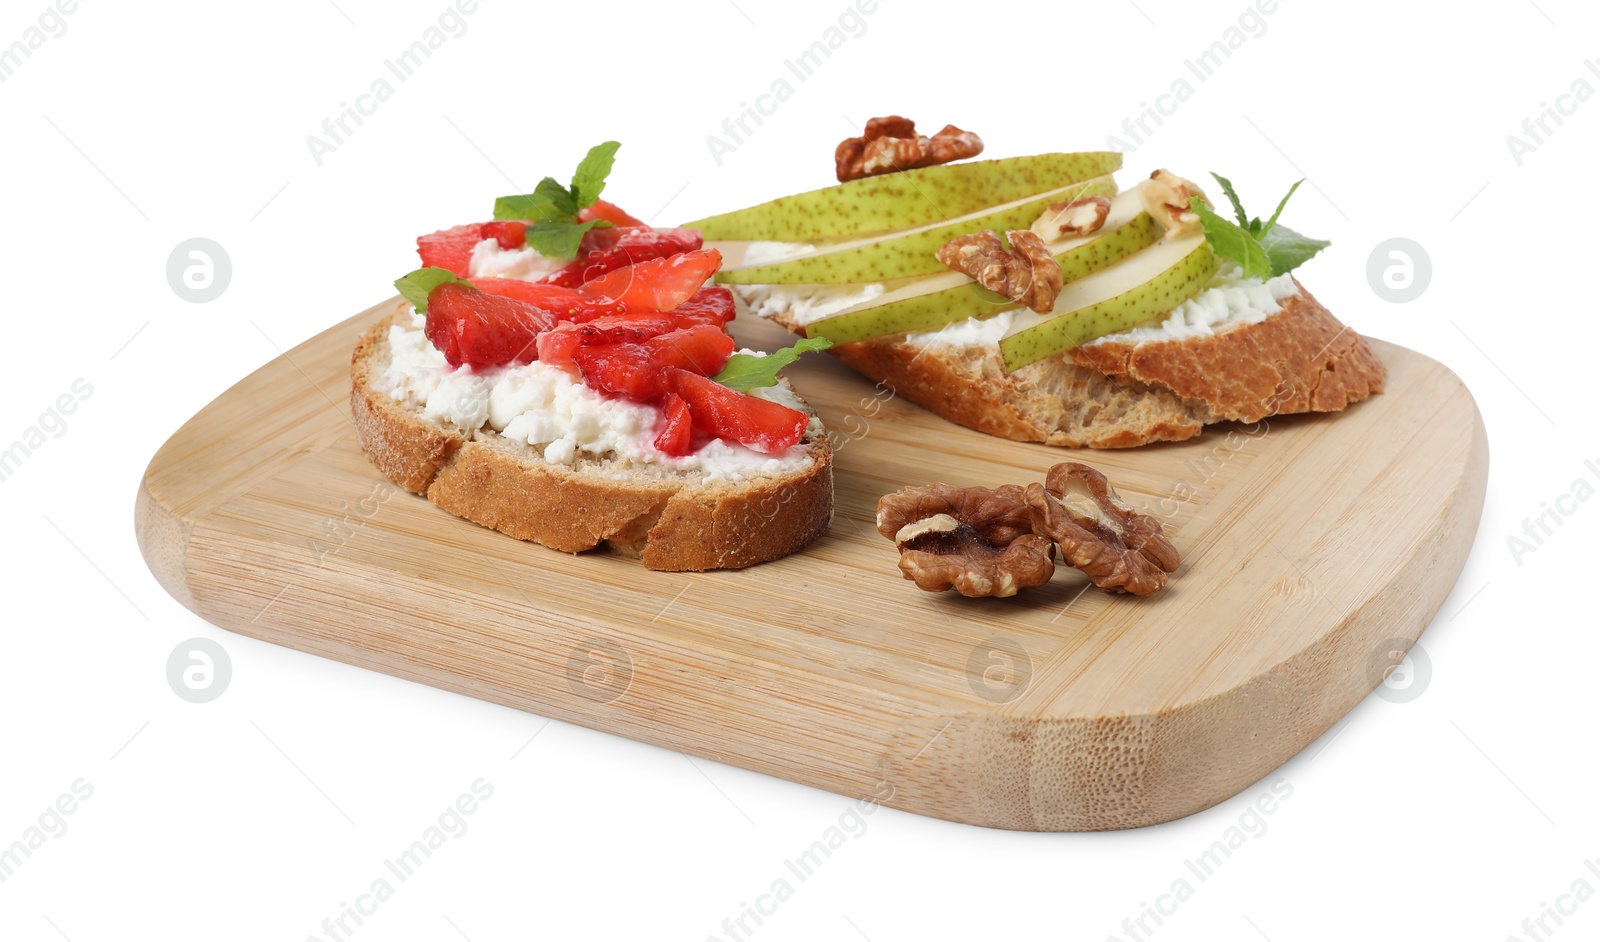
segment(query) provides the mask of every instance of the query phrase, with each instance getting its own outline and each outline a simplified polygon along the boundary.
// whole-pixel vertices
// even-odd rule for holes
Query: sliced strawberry
[[[577,290],[582,295],[596,301],[620,302],[635,311],[670,311],[693,296],[716,271],[721,262],[720,252],[714,249],[685,252],[668,258],[653,259],[616,270],[579,286]]]
[[[681,456],[689,454],[692,449],[693,431],[693,421],[687,402],[678,395],[669,393],[662,404],[665,422],[654,441],[655,446],[666,455]]]
[[[656,336],[645,341],[643,345],[658,364],[685,370],[704,376],[711,376],[722,370],[735,348],[734,340],[717,325],[696,325]]]
[[[578,348],[622,344],[636,344],[675,330],[680,326],[673,315],[645,313],[601,317],[585,322],[566,322],[540,336],[538,343],[540,361],[563,368],[576,375],[578,370],[571,357]]]
[[[683,327],[695,323],[705,323],[722,327],[737,316],[733,294],[728,288],[717,286],[702,288],[692,296],[671,311]]]
[[[611,316],[599,318],[586,322],[563,325],[563,329],[577,333],[583,337],[585,346],[594,346],[627,343],[636,344],[678,329],[679,325],[671,314],[644,313]]]
[[[473,248],[483,239],[483,224],[477,223],[454,227],[418,237],[417,250],[424,266],[443,268],[462,278],[467,277]]]
[[[593,254],[609,252],[615,249],[624,235],[637,231],[650,231],[646,228],[608,226],[591,228],[582,237],[577,258],[580,261]]]
[[[495,238],[503,249],[511,250],[523,248],[526,243],[526,230],[528,223],[521,221],[494,221],[483,224],[481,228],[481,235],[482,239]]]
[[[596,228],[586,234],[580,248],[578,259],[547,278],[548,282],[574,287],[626,266],[700,249],[703,243],[698,231],[680,228],[658,232],[650,229]]]
[[[688,403],[696,431],[732,440],[767,453],[778,452],[801,441],[809,419],[804,413],[773,402],[733,390],[710,379],[685,370],[675,369],[666,371],[665,386],[667,391],[679,395]]]
[[[578,216],[579,223],[597,219],[609,222],[618,227],[646,227],[646,223],[630,215],[614,204],[604,200],[597,200],[594,204],[581,210]]]
[[[557,319],[553,313],[524,301],[486,293],[466,284],[454,282],[440,285],[429,294],[425,334],[452,366],[470,365],[476,367],[498,366],[514,362],[529,362],[537,357],[536,337],[556,325]]]
[[[636,345],[623,344],[579,348],[571,354],[586,384],[595,389],[644,403],[658,403],[669,390],[666,384],[666,371],[657,363],[648,350]]]
[[[581,295],[573,289],[542,282],[531,282],[518,279],[482,278],[473,280],[473,284],[484,292],[525,301],[552,312],[565,321],[583,321],[626,313],[626,308],[621,304],[598,302]]]
[[[577,379],[582,377],[573,355],[583,346],[583,337],[576,332],[559,328],[540,333],[536,340],[537,357],[540,362],[563,369]]]

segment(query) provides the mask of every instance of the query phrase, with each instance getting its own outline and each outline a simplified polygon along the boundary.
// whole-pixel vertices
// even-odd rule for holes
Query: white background
[[[0,256],[6,263],[0,442],[22,434],[80,376],[94,391],[1,488],[7,609],[0,672],[0,845],[15,840],[80,777],[94,793],[0,888],[0,939],[307,939],[383,872],[381,866],[480,777],[495,788],[469,825],[355,932],[358,940],[715,937],[851,804],[850,800],[254,642],[207,625],[166,596],[145,570],[132,534],[133,495],[146,461],[174,429],[234,381],[299,341],[387,296],[419,233],[485,216],[493,197],[566,173],[592,142],[624,141],[608,197],[657,223],[676,222],[831,182],[833,145],[871,115],[895,113],[979,131],[993,156],[1098,147],[1182,76],[1195,91],[1127,160],[1126,182],[1158,166],[1230,175],[1262,215],[1294,179],[1308,177],[1286,219],[1335,246],[1300,272],[1312,291],[1355,328],[1443,360],[1471,387],[1491,432],[1493,468],[1478,542],[1458,585],[1423,638],[1433,675],[1422,696],[1401,704],[1374,696],[1278,773],[1293,793],[1213,878],[1198,884],[1183,864],[1224,835],[1268,784],[1185,820],[1129,833],[1039,835],[990,831],[884,810],[754,932],[754,939],[1129,938],[1122,924],[1184,876],[1196,890],[1152,935],[1159,939],[1530,938],[1521,925],[1571,889],[1600,851],[1593,783],[1596,501],[1562,503],[1576,511],[1537,549],[1516,560],[1506,540],[1600,465],[1593,406],[1596,102],[1585,102],[1518,164],[1505,139],[1588,71],[1599,13],[1576,0],[1502,0],[1471,5],[1284,2],[1206,83],[1183,66],[1239,19],[1244,0],[959,5],[886,0],[807,83],[783,65],[837,22],[846,2],[546,3],[490,1],[319,166],[305,142],[441,15],[445,0],[133,4],[88,0],[1,85]],[[208,705],[180,701],[164,676],[169,651],[194,636],[217,640],[232,658],[232,686]],[[189,304],[168,287],[166,258],[181,240],[217,240],[233,259],[232,283],[216,302]],[[1408,305],[1380,300],[1365,272],[1372,247],[1396,235],[1416,240],[1432,259],[1432,285]],[[718,166],[705,139],[783,76],[795,92]],[[5,0],[0,45],[21,39],[45,0]],[[1600,935],[1600,902],[1583,901],[1554,936]]]

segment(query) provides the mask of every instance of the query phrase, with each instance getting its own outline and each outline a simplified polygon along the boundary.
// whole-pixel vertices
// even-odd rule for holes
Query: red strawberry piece
[[[700,249],[703,243],[698,231],[680,228],[658,232],[650,229],[596,229],[586,234],[577,260],[547,278],[552,283],[574,287],[626,266]]]
[[[667,370],[665,385],[667,390],[680,396],[688,403],[696,431],[739,442],[757,450],[768,453],[778,452],[801,441],[809,419],[804,413],[773,402],[733,390],[710,379],[685,370]]]
[[[473,281],[474,285],[484,292],[525,301],[552,312],[565,321],[583,321],[626,313],[626,308],[620,304],[596,302],[579,294],[573,289],[543,282],[531,282],[518,279],[480,278]]]
[[[583,296],[598,301],[620,302],[633,311],[670,311],[693,296],[716,271],[721,262],[720,252],[715,249],[684,252],[668,258],[653,259],[616,270],[579,286],[577,290]]]
[[[528,223],[521,221],[494,221],[483,224],[481,234],[483,239],[495,238],[503,249],[511,250],[523,248],[527,242],[525,236]]]
[[[564,370],[577,378],[582,378],[573,356],[583,345],[583,337],[577,333],[559,327],[539,334],[536,340],[537,359],[541,362]]]
[[[424,266],[443,268],[462,278],[467,277],[473,248],[484,238],[482,222],[454,227],[418,237],[417,250]]]
[[[614,250],[624,235],[637,230],[632,227],[622,227],[610,226],[590,228],[581,239],[576,265],[589,256]],[[576,286],[576,281],[572,286]]]
[[[718,326],[696,325],[656,336],[645,341],[643,346],[659,364],[689,371],[704,376],[714,375],[723,368],[735,349],[734,340]]]
[[[717,286],[703,288],[671,311],[672,315],[677,318],[681,326],[702,323],[722,326],[736,317],[736,309],[733,294],[728,288]]]
[[[560,367],[576,375],[578,371],[572,357],[574,352],[581,347],[639,343],[662,334],[676,330],[679,326],[674,316],[666,314],[633,314],[602,317],[585,322],[566,322],[540,336],[537,345],[541,362]]]
[[[424,333],[452,366],[489,367],[534,360],[537,356],[536,339],[539,334],[555,326],[557,319],[553,313],[524,301],[483,292],[467,284],[453,282],[440,285],[430,293]]]
[[[647,227],[646,223],[630,215],[614,204],[604,200],[597,200],[594,204],[581,210],[578,216],[578,222],[585,222],[596,219],[607,221],[618,227]]]
[[[643,403],[658,403],[669,390],[666,385],[666,372],[648,351],[637,345],[620,344],[603,346],[582,347],[572,352],[572,358],[577,365],[586,384],[592,388]]]
[[[687,402],[678,395],[669,393],[665,398],[662,405],[665,422],[654,441],[655,446],[666,455],[681,456],[689,454],[692,449],[693,429],[693,421]]]

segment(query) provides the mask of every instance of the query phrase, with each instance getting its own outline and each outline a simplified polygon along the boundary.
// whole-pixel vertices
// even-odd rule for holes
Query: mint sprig
[[[722,371],[711,379],[739,392],[747,392],[752,389],[774,386],[778,381],[777,374],[781,369],[795,361],[804,352],[825,350],[833,345],[829,339],[819,337],[802,339],[789,347],[778,350],[764,356],[745,354],[736,354],[729,358]]]
[[[1310,238],[1277,223],[1283,209],[1302,181],[1297,181],[1280,201],[1270,219],[1264,223],[1258,217],[1252,218],[1246,212],[1230,180],[1213,172],[1212,176],[1216,179],[1233,207],[1237,224],[1216,213],[1200,198],[1191,198],[1190,209],[1200,217],[1205,235],[1217,253],[1238,263],[1246,277],[1266,279],[1292,271],[1330,245],[1329,241]]]
[[[619,142],[609,141],[592,147],[577,167],[571,182],[571,193],[578,207],[583,208],[594,204],[604,190],[608,176],[613,167],[615,155],[620,146]]]
[[[429,296],[433,290],[443,284],[450,283],[471,284],[446,269],[434,267],[429,267],[413,271],[396,280],[394,284],[404,298],[413,305],[418,313],[426,314]]]
[[[576,258],[583,236],[592,228],[609,226],[610,224],[601,220],[592,220],[582,223],[550,222],[531,223],[525,232],[526,244],[543,256],[570,259]]]
[[[595,220],[580,222],[578,218],[581,211],[595,203],[603,191],[620,143],[608,140],[591,148],[576,169],[569,185],[564,186],[552,177],[543,178],[532,193],[499,197],[495,202],[494,219],[503,221],[515,220],[531,222],[527,234],[528,244],[542,255],[567,259],[575,259],[583,236],[592,228],[611,226],[609,222]]]

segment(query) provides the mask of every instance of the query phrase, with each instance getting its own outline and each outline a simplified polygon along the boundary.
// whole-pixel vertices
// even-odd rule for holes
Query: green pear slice
[[[965,274],[954,271],[922,278],[807,325],[808,337],[825,337],[839,345],[880,336],[927,330],[972,317],[982,317],[1021,306],[1016,302],[981,287]],[[1092,234],[1053,242],[1047,246],[1062,268],[1064,282],[1073,282],[1114,264],[1160,241],[1165,231],[1144,209],[1139,187],[1117,195],[1102,228]]]
[[[1219,266],[1211,246],[1200,233],[1162,241],[1118,264],[1064,287],[1051,313],[1041,315],[1027,310],[1018,314],[998,345],[1008,372],[1105,335],[1129,329],[1166,314],[1201,291]]]
[[[816,247],[801,256],[769,264],[743,265],[750,243],[707,243],[723,252],[724,264],[715,281],[730,284],[827,284],[879,282],[946,271],[935,255],[939,248],[954,237],[988,228],[999,231],[1029,228],[1050,203],[1094,196],[1114,196],[1117,189],[1109,176],[1076,183],[942,222],[874,237]]]
[[[943,165],[870,177],[791,196],[684,224],[688,228],[698,229],[706,240],[775,240],[808,241],[848,238],[926,225],[1077,182],[1111,174],[1122,166],[1122,155],[1112,152],[1056,153]]]

